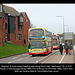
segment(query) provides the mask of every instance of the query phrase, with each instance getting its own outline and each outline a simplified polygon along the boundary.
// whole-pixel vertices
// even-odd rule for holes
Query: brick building
[[[13,43],[14,44],[24,46],[22,45],[27,44],[28,34],[28,30],[30,27],[30,21],[26,13],[27,12],[19,12],[13,8],[5,5],[3,5],[1,6],[0,4],[0,11],[2,7],[2,12],[0,12],[0,46],[3,46],[3,39],[5,41],[9,41]]]

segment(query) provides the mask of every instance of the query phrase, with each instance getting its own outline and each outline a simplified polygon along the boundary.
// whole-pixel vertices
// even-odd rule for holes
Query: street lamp
[[[63,35],[64,33],[64,16],[55,16],[58,17],[62,17],[63,19]]]
[[[65,25],[63,26],[68,26],[68,33],[69,31],[69,25]]]
[[[63,43],[64,41],[64,16],[55,16],[58,17],[62,17],[63,19]]]

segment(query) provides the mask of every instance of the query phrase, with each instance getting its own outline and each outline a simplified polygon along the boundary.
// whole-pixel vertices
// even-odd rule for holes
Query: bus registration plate
[[[38,54],[40,53],[36,53],[34,54]]]

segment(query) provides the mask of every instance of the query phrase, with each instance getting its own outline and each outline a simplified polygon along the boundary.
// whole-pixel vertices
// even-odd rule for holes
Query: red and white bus
[[[53,49],[58,49],[59,44],[58,40],[57,35],[53,34]]]
[[[32,55],[33,56],[37,54],[43,54],[47,55],[49,53],[53,51],[53,38],[52,33],[48,31],[44,28],[30,28],[29,30],[28,37],[29,51],[29,55]]]

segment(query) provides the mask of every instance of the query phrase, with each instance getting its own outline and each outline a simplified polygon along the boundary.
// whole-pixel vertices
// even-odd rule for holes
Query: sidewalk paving
[[[68,54],[68,55],[67,55],[63,53],[63,55],[60,54],[59,51],[57,53],[47,59],[48,59],[43,62],[43,63],[59,63],[61,61],[61,63],[75,63],[75,60],[74,60],[74,53],[73,53],[73,50],[71,51],[71,55]],[[62,59],[63,58],[63,59]],[[62,61],[61,60],[62,60]]]
[[[72,50],[71,55],[67,54],[69,55],[65,55],[64,60],[63,58],[62,63],[75,63],[74,59],[74,55]]]

